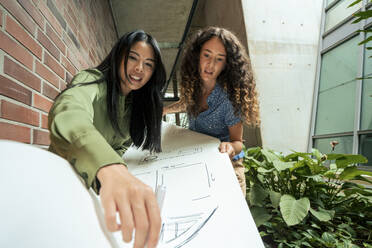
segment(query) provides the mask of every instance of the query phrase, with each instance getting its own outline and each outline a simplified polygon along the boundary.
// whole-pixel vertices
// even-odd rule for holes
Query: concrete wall
[[[259,94],[261,115],[262,122],[261,127],[263,146],[277,151],[288,152],[292,149],[298,151],[307,151],[311,118],[312,103],[315,80],[321,17],[322,0],[303,1],[295,0],[266,0],[262,1],[250,0],[242,0],[243,9],[249,50],[253,68],[256,76]]]
[[[210,26],[214,26],[223,27],[228,29],[235,33],[244,46],[247,48],[247,44],[246,29],[244,22],[244,17],[242,8],[242,4],[241,0],[229,0],[228,3],[224,0],[199,0],[198,7],[195,14],[192,24],[192,28],[193,30]]]
[[[94,0],[90,1],[68,0],[0,0],[0,139],[5,139],[45,146],[49,144],[49,134],[47,130],[47,115],[55,97],[66,85],[78,70],[94,66],[108,53],[117,38],[114,27],[109,5],[107,1]]]

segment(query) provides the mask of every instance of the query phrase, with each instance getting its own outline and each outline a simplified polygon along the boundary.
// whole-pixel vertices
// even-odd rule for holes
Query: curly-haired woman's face
[[[139,89],[147,83],[151,77],[155,68],[155,62],[153,49],[150,45],[143,41],[139,41],[134,44],[130,49],[128,56],[126,71],[128,77],[126,77],[124,69],[124,58],[122,61],[120,66],[121,86],[122,91],[124,95],[128,95],[130,91]]]
[[[209,40],[203,44],[200,54],[200,59],[199,70],[200,76],[204,84],[215,84],[217,78],[223,70],[226,64],[226,51],[224,46],[221,40],[217,37],[214,37]]]

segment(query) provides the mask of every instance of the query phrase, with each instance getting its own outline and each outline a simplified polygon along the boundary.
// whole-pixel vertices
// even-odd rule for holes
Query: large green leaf
[[[372,17],[372,10],[368,10],[359,12],[353,14],[353,16],[358,17],[363,19],[367,19],[371,17]]]
[[[311,208],[310,209],[311,214],[315,216],[319,221],[328,221],[332,219],[333,219],[335,212],[334,210],[326,210],[322,208],[319,207],[318,211],[315,210]]]
[[[344,171],[340,174],[339,178],[342,180],[348,180],[353,179],[357,176],[366,175],[372,176],[372,172],[368,171],[364,171],[357,168],[357,166],[352,166],[344,169]]]
[[[257,227],[261,226],[263,224],[267,221],[271,219],[272,215],[270,215],[264,207],[253,207],[249,209],[255,222]]]
[[[256,206],[263,206],[264,204],[264,199],[268,196],[268,192],[264,189],[258,184],[254,184],[251,189],[249,196],[249,198],[251,205]]]
[[[293,196],[289,195],[284,195],[281,197],[280,204],[280,210],[284,220],[288,226],[290,226],[298,224],[307,216],[310,206],[310,202],[308,198],[306,197],[296,200]]]
[[[321,160],[321,158],[323,155],[319,152],[320,151],[314,148],[312,150],[312,154],[318,159],[316,160]]]
[[[348,6],[349,7],[351,7],[357,4],[363,0],[357,0],[355,1]]]
[[[274,160],[273,163],[274,166],[277,171],[280,171],[288,169],[293,167],[296,163],[297,162],[285,162],[278,160]]]
[[[264,156],[268,162],[272,162],[275,161],[280,160],[279,156],[273,152],[265,149],[262,149],[261,152]]]
[[[335,247],[334,245],[336,242],[336,240],[332,234],[327,232],[324,232],[321,237],[324,242],[324,245],[326,245],[326,247]]]
[[[353,179],[362,181],[366,182],[370,184],[372,184],[372,180],[371,180],[368,178],[361,176],[357,176]]]
[[[299,162],[298,160],[292,168],[290,168],[290,171],[292,171],[305,166],[306,164],[304,160],[300,160]]]
[[[280,202],[281,196],[281,194],[277,192],[273,191],[270,191],[269,193],[271,202],[274,208],[278,208]]]
[[[271,173],[275,168],[268,169],[262,168],[264,167],[259,167],[258,169],[257,167],[257,172],[262,173]]]
[[[297,161],[299,157],[304,158],[309,156],[313,154],[309,153],[307,153],[297,152],[293,151],[293,153],[289,154],[288,155],[284,157],[284,161],[289,161],[293,160],[291,161],[295,160]]]
[[[362,163],[367,163],[368,161],[363,155],[355,154],[327,154],[328,160],[336,160],[335,162],[338,168],[344,168],[348,166],[348,165]]]
[[[365,39],[362,41],[357,44],[360,45],[370,42],[371,40],[372,42],[372,36],[368,37],[370,38]]]

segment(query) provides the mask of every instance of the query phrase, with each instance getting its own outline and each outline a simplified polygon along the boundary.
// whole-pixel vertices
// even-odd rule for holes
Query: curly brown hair
[[[222,42],[226,50],[226,65],[224,69],[217,78],[217,82],[222,86],[227,93],[229,99],[233,106],[235,115],[240,116],[245,123],[251,126],[255,126],[259,124],[259,108],[255,82],[250,61],[245,49],[236,36],[230,31],[226,29],[217,27],[210,27],[197,31],[188,42],[184,51],[183,58],[181,64],[181,100],[186,104],[188,113],[194,117],[198,115],[200,111],[202,92],[202,82],[199,71],[199,62],[201,49],[204,43],[214,37],[218,37]]]

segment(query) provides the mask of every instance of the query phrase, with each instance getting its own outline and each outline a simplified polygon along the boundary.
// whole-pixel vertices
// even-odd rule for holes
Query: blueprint
[[[162,218],[163,222],[158,247],[166,248],[177,247],[225,247],[237,243],[231,247],[246,247],[247,243],[256,244],[250,247],[263,247],[262,242],[240,189],[230,161],[226,154],[221,154],[218,150],[219,140],[206,135],[200,134],[171,124],[163,123],[162,142],[162,153],[154,154],[131,147],[123,157],[131,173],[156,191],[159,186],[165,186],[166,192],[162,210]],[[239,230],[237,234],[241,232],[242,236],[235,235],[230,232],[231,228]],[[237,211],[243,211],[235,217],[237,219],[232,218]],[[230,208],[231,199],[234,199],[234,204]],[[223,196],[223,192],[229,194],[227,198]],[[118,240],[121,233],[116,233]],[[227,178],[230,183],[225,184]],[[131,247],[125,245],[119,247]]]

